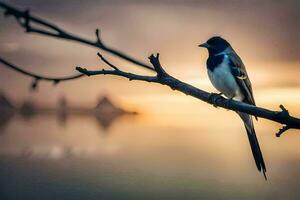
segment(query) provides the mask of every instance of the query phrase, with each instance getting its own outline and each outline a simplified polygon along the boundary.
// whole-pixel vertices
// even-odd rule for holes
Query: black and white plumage
[[[253,95],[251,83],[249,78],[245,67],[240,57],[236,53],[229,43],[221,37],[212,37],[205,43],[198,46],[208,48],[209,56],[207,60],[207,64],[208,76],[214,87],[228,98],[247,103],[255,106],[255,101]],[[243,121],[246,129],[249,141],[256,165],[258,170],[263,172],[265,179],[266,177],[266,168],[262,153],[257,139],[253,123],[252,117],[246,113],[237,112]]]

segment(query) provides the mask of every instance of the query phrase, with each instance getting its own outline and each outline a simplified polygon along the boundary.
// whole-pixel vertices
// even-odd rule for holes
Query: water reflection
[[[256,124],[257,132],[265,155],[268,168],[268,183],[257,172],[252,160],[251,153],[243,127],[238,117],[231,112],[201,105],[189,113],[153,115],[149,113],[138,115],[121,115],[112,119],[108,128],[102,127],[95,115],[77,111],[67,112],[68,103],[64,102],[61,106],[65,112],[54,114],[50,112],[38,112],[27,118],[23,115],[15,113],[0,136],[0,171],[1,199],[163,199],[299,199],[300,193],[298,189],[300,179],[299,168],[300,161],[299,156],[300,150],[297,145],[300,138],[296,131],[292,131],[279,140],[273,134],[278,127],[272,123],[261,119]],[[60,122],[61,117],[65,119],[65,124]],[[297,105],[292,109],[297,111]]]
[[[58,122],[61,126],[65,126],[67,122],[67,119],[71,116],[94,117],[100,126],[105,130],[107,130],[117,118],[126,115],[135,115],[139,114],[135,111],[129,111],[120,107],[115,105],[107,96],[102,96],[95,107],[79,107],[69,106],[65,97],[61,97],[57,107],[44,107],[38,106],[31,100],[25,100],[20,107],[14,106],[9,99],[4,93],[0,92],[0,128],[3,127],[3,128],[7,125],[14,115],[20,115],[24,120],[28,121],[35,117],[39,117],[41,115],[53,117],[56,117]]]
[[[14,116],[14,112],[7,110],[2,110],[0,116],[0,129],[1,133],[3,133],[6,127],[9,123],[13,117]]]
[[[8,143],[3,144],[9,148],[4,147],[0,149],[0,154],[7,155],[12,155],[24,158],[57,159],[63,159],[73,157],[87,157],[96,156],[104,150],[97,147],[83,146],[85,147],[77,146],[73,143],[57,143],[53,138],[53,142],[48,143],[47,136],[52,134],[52,130],[57,129],[60,133],[58,141],[61,141],[64,137],[63,133],[67,132],[66,128],[74,123],[74,121],[80,121],[75,123],[79,125],[78,129],[76,131],[80,130],[82,126],[88,126],[97,124],[97,132],[102,136],[107,135],[111,126],[118,120],[122,118],[132,119],[137,115],[137,111],[129,111],[117,105],[111,101],[109,97],[105,96],[101,96],[96,106],[92,108],[89,106],[72,106],[68,105],[66,98],[62,97],[59,102],[57,107],[52,107],[40,106],[31,100],[24,101],[20,107],[13,105],[9,99],[2,93],[0,96],[0,126],[2,136],[6,133],[14,135],[15,131],[5,130],[9,125],[11,121],[13,122],[12,129],[16,128],[23,129],[26,133],[28,127],[32,127],[35,132],[38,123],[44,124],[39,134],[45,134],[37,136],[35,135],[31,138],[34,139],[41,137],[39,141],[31,142],[29,139],[26,144],[16,145]],[[5,136],[14,140],[19,138],[12,136]],[[21,138],[25,136],[22,134]]]

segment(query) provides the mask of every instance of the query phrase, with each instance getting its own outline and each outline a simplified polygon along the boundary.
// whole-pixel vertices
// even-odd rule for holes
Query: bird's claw
[[[217,105],[217,101],[222,98],[222,93],[211,93],[209,97],[209,101],[213,104],[213,106],[217,108],[218,106]]]

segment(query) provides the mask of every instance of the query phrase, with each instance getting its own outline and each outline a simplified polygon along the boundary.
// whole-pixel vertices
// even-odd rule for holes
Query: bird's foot
[[[213,104],[213,106],[217,108],[218,106],[217,105],[217,101],[222,98],[222,93],[211,93],[209,97],[209,101]]]

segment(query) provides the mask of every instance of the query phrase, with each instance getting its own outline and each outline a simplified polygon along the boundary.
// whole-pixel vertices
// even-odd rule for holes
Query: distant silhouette
[[[14,106],[13,105],[3,92],[0,92],[0,108],[1,110],[8,109],[14,109]]]
[[[3,132],[13,117],[14,116],[14,112],[5,111],[1,111],[0,118],[0,132],[1,130],[0,134],[1,134],[5,133]]]
[[[101,127],[102,128],[104,129],[102,130],[108,130],[116,119],[120,117],[119,115],[110,115],[106,116],[100,115],[95,115],[95,118],[97,122]]]
[[[67,111],[67,101],[65,97],[64,96],[59,99],[58,108],[58,121],[63,127],[66,124],[68,112]]]
[[[124,115],[135,115],[138,113],[135,111],[128,111],[118,106],[110,100],[110,98],[106,95],[100,97],[98,102],[95,107],[90,108],[88,107],[76,107],[68,106],[67,100],[63,95],[58,102],[58,106],[54,108],[37,105],[34,101],[30,100],[25,100],[20,107],[15,107],[7,97],[1,91],[0,93],[0,130],[7,125],[12,118],[14,114],[19,114],[25,119],[30,119],[36,116],[43,115],[54,116],[58,118],[58,122],[61,126],[65,126],[69,116],[94,117],[103,130],[108,130],[115,120],[120,117]]]
[[[116,119],[125,114],[133,114],[133,112],[129,112],[117,106],[110,100],[108,96],[102,96],[96,106],[94,110],[94,113],[98,123],[101,125],[104,130],[107,130],[112,124]]]
[[[2,135],[5,128],[11,120],[15,113],[15,108],[11,102],[6,96],[3,92],[0,92],[0,130]]]
[[[106,114],[122,114],[127,112],[121,108],[118,107],[114,105],[111,101],[107,96],[102,96],[104,97],[101,97],[98,103],[95,108],[96,115],[97,114],[101,114],[99,115]]]
[[[64,96],[60,98],[59,100],[59,104],[58,107],[59,105],[59,110],[61,110],[65,111],[67,108],[67,101],[65,97]]]
[[[35,115],[37,114],[37,107],[33,101],[27,100],[27,102],[26,100],[20,108],[19,111],[22,116],[26,119],[30,119],[31,118]]]

